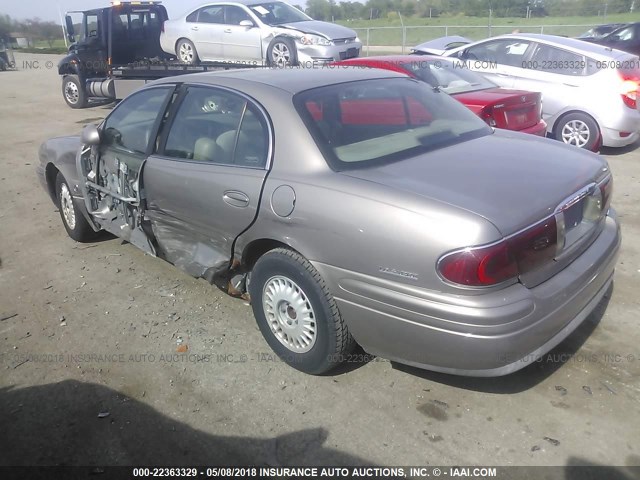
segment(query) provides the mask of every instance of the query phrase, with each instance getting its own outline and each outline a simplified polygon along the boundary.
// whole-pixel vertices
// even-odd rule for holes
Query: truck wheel
[[[601,137],[598,125],[594,119],[588,115],[580,112],[574,112],[566,115],[559,120],[555,127],[554,132],[555,138],[567,144],[576,146],[591,151],[598,151],[601,145]]]
[[[77,75],[67,75],[63,77],[62,88],[63,96],[68,106],[74,109],[79,109],[87,107],[87,98],[84,86]]]
[[[297,65],[297,53],[295,43],[291,39],[284,37],[276,37],[270,44],[267,50],[267,58],[269,66],[274,67],[284,67]]]
[[[178,60],[182,63],[191,65],[195,65],[199,63],[199,58],[194,44],[190,40],[182,38],[178,41],[176,47],[176,53]]]
[[[8,64],[3,60],[5,59],[0,58],[0,71],[6,71],[8,68]]]
[[[264,254],[256,263],[252,271],[249,287],[254,315],[263,336],[274,352],[285,362],[294,368],[309,374],[322,374],[337,366],[353,349],[355,342],[339,312],[337,306],[324,281],[312,264],[298,253],[288,249],[278,248]]]
[[[77,201],[73,197],[69,186],[66,180],[62,174],[58,173],[56,180],[56,192],[57,204],[64,227],[70,237],[74,240],[80,242],[86,242],[94,240],[97,236],[97,234],[81,213],[77,205]]]

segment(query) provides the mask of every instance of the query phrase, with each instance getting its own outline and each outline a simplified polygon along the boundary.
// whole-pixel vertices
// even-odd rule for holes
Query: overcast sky
[[[104,7],[110,5],[111,0],[0,0],[0,13],[10,15],[12,18],[20,20],[30,18],[38,17],[42,20],[50,20],[59,22],[59,10],[63,13],[69,10],[86,10],[94,8]],[[207,3],[207,0],[163,0],[162,3],[167,9],[170,18],[177,18],[194,7]],[[304,4],[303,1],[288,2],[295,3]]]

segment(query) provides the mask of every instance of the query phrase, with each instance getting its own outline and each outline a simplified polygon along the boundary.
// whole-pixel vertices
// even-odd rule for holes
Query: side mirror
[[[100,132],[95,124],[91,124],[85,126],[82,131],[81,137],[81,141],[83,145],[98,145],[101,140]]]
[[[75,34],[74,27],[72,19],[70,15],[66,15],[65,18],[66,29],[67,39],[68,39],[70,43],[75,43]]]
[[[253,28],[255,26],[253,22],[250,20],[243,20],[238,24],[241,26],[249,28]]]

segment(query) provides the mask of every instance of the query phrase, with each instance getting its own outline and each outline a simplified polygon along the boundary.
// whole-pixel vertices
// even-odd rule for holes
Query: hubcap
[[[568,122],[563,126],[561,134],[564,143],[580,147],[584,147],[590,139],[590,130],[587,124],[579,120],[573,120]]]
[[[289,65],[291,58],[291,53],[287,45],[283,43],[276,43],[273,47],[272,51],[272,55],[274,63],[278,65]]]
[[[65,85],[65,97],[69,103],[74,104],[78,102],[79,98],[79,91],[77,86],[74,82],[68,81]]]
[[[181,43],[179,47],[179,56],[182,61],[186,63],[190,63],[193,61],[194,55],[193,49],[190,44],[185,43]]]
[[[279,276],[274,276],[266,282],[263,292],[262,301],[266,318],[270,328],[275,337],[289,350],[296,353],[306,353],[315,345],[317,333],[316,317],[312,306],[305,292],[294,282],[287,277]]]
[[[65,221],[68,227],[72,230],[75,228],[76,221],[75,212],[73,204],[73,200],[67,185],[63,183],[61,187],[60,198],[60,207],[62,211]]]

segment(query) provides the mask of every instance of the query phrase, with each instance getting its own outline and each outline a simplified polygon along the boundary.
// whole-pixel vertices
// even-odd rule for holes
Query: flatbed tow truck
[[[165,53],[160,46],[160,36],[164,22],[169,18],[166,9],[159,1],[115,1],[108,7],[92,10],[67,12],[65,16],[65,33],[70,43],[69,52],[58,64],[58,72],[62,77],[62,95],[68,106],[75,109],[84,108],[92,103],[121,99],[147,82],[166,77],[207,71],[255,67],[251,65],[232,63],[205,63],[198,65],[188,65],[179,62],[175,56]],[[75,29],[79,23],[80,29],[77,39]],[[74,25],[74,20],[79,16],[79,22]]]

